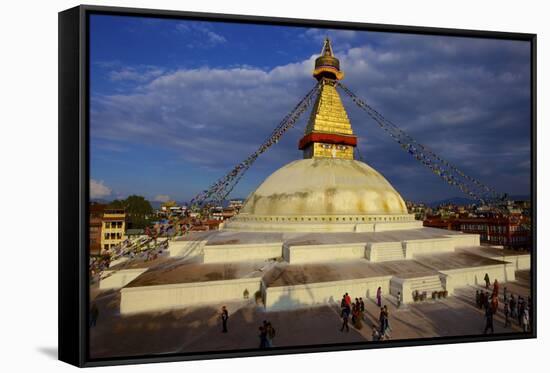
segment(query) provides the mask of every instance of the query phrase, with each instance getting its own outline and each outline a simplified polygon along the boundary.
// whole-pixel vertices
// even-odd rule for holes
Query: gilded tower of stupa
[[[357,139],[353,132],[348,116],[335,87],[336,81],[343,79],[344,74],[340,69],[340,62],[334,55],[330,41],[326,39],[320,56],[316,60],[313,75],[321,84],[320,93],[313,108],[306,128],[304,137],[299,141],[299,149],[303,150],[304,158],[328,158],[353,159],[354,148],[357,144]]]

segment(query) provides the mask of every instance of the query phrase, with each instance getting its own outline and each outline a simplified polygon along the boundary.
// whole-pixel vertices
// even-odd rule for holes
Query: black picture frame
[[[472,342],[535,338],[537,329],[536,254],[537,193],[536,188],[536,124],[537,100],[536,77],[537,38],[535,34],[392,25],[236,15],[83,5],[60,12],[58,21],[59,69],[59,234],[58,259],[59,301],[59,360],[81,367],[192,360],[334,351]],[[523,334],[514,333],[482,336],[478,335],[398,340],[381,343],[357,343],[293,347],[280,347],[268,350],[219,351],[187,354],[172,354],[121,358],[91,359],[88,354],[88,312],[89,306],[88,259],[89,143],[89,58],[89,17],[93,14],[101,14],[193,20],[215,21],[356,30],[381,31],[397,33],[455,36],[529,41],[531,46],[531,184],[532,222],[531,285],[534,307],[531,333]]]

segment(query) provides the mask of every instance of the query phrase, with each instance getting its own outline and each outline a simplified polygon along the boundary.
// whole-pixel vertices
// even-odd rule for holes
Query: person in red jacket
[[[499,284],[496,278],[494,281],[493,287],[493,291],[492,293],[493,297],[498,297],[499,293]]]
[[[345,299],[347,307],[351,308],[351,297],[347,294],[349,293],[345,293]]]

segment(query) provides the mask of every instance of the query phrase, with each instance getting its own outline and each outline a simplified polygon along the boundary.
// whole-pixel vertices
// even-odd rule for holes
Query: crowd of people
[[[532,303],[530,295],[525,299],[519,295],[515,296],[504,287],[502,293],[503,303],[504,327],[510,327],[513,320],[517,320],[519,326],[526,332],[531,331]],[[488,280],[488,273],[485,277],[486,291],[476,290],[476,304],[479,309],[483,309],[486,320],[484,334],[489,332],[494,333],[493,317],[499,310],[500,283],[495,279],[492,285]],[[362,297],[353,299],[346,292],[342,297],[340,305],[341,310],[340,315],[342,322],[340,332],[350,332],[350,323],[357,330],[361,330],[366,319],[366,312],[365,303]],[[382,305],[382,291],[380,286],[376,293],[376,303],[380,310],[378,321],[378,325],[372,328],[372,341],[378,341],[391,339],[391,331],[388,305]],[[264,320],[258,329],[261,349],[273,347],[273,340],[275,336],[275,329],[270,321]],[[222,322],[222,333],[228,333],[227,325],[229,317],[227,309],[223,305],[220,317]],[[399,308],[401,301],[401,295],[399,292],[397,307]]]
[[[525,333],[531,330],[532,310],[532,301],[529,295],[526,300],[519,295],[515,298],[513,294],[509,294],[505,286],[502,293],[503,303],[504,328],[512,326],[512,320],[516,320]],[[485,273],[485,291],[476,290],[475,300],[478,308],[484,310],[485,323],[484,334],[489,332],[494,333],[494,329],[493,316],[498,313],[499,305],[499,298],[500,286],[497,279],[494,280],[491,293],[489,293],[490,287],[490,282],[489,275]]]
[[[362,297],[356,298],[354,302],[348,293],[346,293],[342,296],[341,305],[341,312],[342,324],[340,330],[342,332],[349,332],[349,322],[351,317],[351,322],[354,328],[358,330],[362,329],[365,318],[365,304]],[[379,319],[379,326],[373,328],[372,337],[373,341],[387,340],[391,338],[390,334],[391,330],[389,322],[389,311],[387,305],[382,305],[382,292],[381,287],[378,287],[376,295],[376,300],[377,304],[380,308]]]
[[[349,320],[351,315],[351,321],[353,325],[356,329],[361,329],[362,325],[363,315],[365,310],[365,306],[362,298],[355,298],[355,302],[352,303],[351,298],[346,292],[342,297],[341,306],[341,315],[343,323],[342,324],[341,331],[344,331],[344,329],[349,333]]]

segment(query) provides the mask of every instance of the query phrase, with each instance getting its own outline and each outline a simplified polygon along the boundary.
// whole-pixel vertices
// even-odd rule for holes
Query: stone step
[[[393,242],[375,242],[367,244],[365,252],[365,256],[369,261],[374,262],[380,262],[401,260],[405,260],[405,254],[402,243],[399,241],[395,241]]]
[[[418,290],[416,291],[422,292],[426,291],[427,293],[435,291],[439,291],[444,290],[439,276],[434,276],[429,278],[419,279],[412,280],[410,284],[410,289],[413,291]]]
[[[381,262],[384,261],[388,261],[401,260],[405,259],[405,256],[402,248],[398,247],[394,248],[388,247],[383,250],[379,250],[377,253],[377,261]]]

